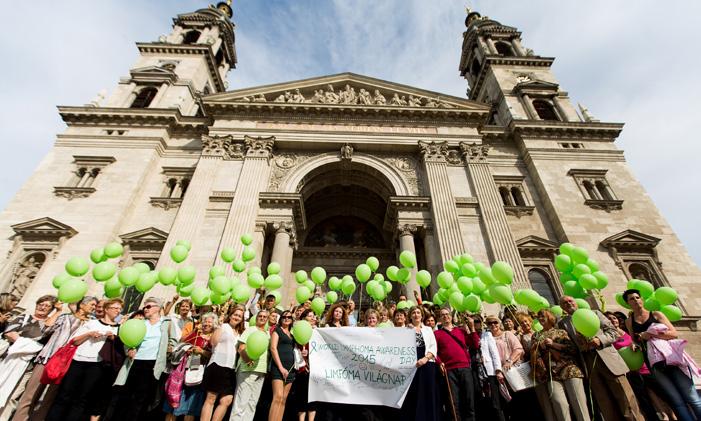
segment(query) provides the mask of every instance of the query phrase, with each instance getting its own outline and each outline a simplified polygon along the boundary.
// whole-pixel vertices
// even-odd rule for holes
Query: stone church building
[[[122,265],[144,260],[154,267],[171,264],[167,251],[181,238],[194,244],[188,262],[198,268],[200,282],[206,281],[208,267],[220,263],[219,250],[230,245],[240,249],[239,238],[242,233],[253,233],[258,263],[280,262],[286,280],[285,305],[293,297],[293,271],[323,265],[330,275],[352,274],[355,266],[371,255],[379,257],[382,268],[395,263],[401,250],[415,251],[420,266],[437,274],[446,258],[467,251],[481,262],[507,261],[515,268],[515,285],[536,289],[551,300],[563,293],[552,262],[560,243],[567,241],[587,248],[612,281],[605,293],[610,308],[616,307],[613,297],[633,277],[677,288],[685,317],[677,325],[694,330],[701,311],[701,295],[693,291],[701,272],[629,168],[615,142],[624,124],[597,121],[584,107],[577,110],[550,70],[554,60],[522,45],[520,31],[474,12],[468,13],[458,70],[469,86],[467,99],[350,73],[227,91],[226,76],[237,64],[231,6],[224,2],[174,18],[172,33],[155,41],[137,43],[139,58],[109,96],[100,95],[86,106],[59,106],[59,112],[67,127],[49,153],[0,216],[0,288],[22,297],[20,306],[32,308],[37,296],[56,292],[50,282],[70,256],[87,256],[91,249],[116,240],[127,248]],[[92,283],[93,293],[101,293],[101,285]]]

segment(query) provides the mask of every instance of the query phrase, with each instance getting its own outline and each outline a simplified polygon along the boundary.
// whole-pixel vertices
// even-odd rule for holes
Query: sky
[[[701,263],[701,238],[696,212],[701,211],[701,196],[692,189],[701,178],[701,142],[696,125],[701,116],[701,77],[697,76],[701,63],[697,30],[701,13],[701,2],[694,0],[660,1],[622,0],[557,1],[553,0],[471,0],[469,5],[488,17],[522,30],[523,45],[543,56],[556,57],[553,72],[574,103],[581,102],[601,121],[626,123],[618,143],[632,169],[697,263]],[[56,111],[56,105],[84,105],[103,89],[111,91],[137,59],[136,41],[154,41],[170,31],[173,16],[208,6],[205,0],[63,0],[59,2],[4,2],[4,29],[0,44],[3,63],[0,67],[0,139],[4,147],[0,159],[0,208],[4,208],[55,142],[55,135],[66,128]],[[238,65],[229,75],[229,90],[349,71],[464,98],[467,84],[458,72],[466,3],[454,0],[233,0]]]

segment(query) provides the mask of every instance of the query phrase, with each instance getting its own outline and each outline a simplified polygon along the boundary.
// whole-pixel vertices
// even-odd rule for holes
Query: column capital
[[[423,161],[446,162],[446,157],[448,153],[448,141],[438,141],[440,142],[432,141],[429,142],[425,141],[418,141],[418,146],[422,155]]]
[[[271,156],[275,140],[275,136],[263,137],[252,137],[244,134],[245,154],[246,158],[262,158],[269,159]]]
[[[473,162],[481,162],[486,163],[490,148],[492,147],[486,145],[473,143],[460,142],[459,146],[464,158],[468,163]]]
[[[289,221],[280,221],[278,222],[274,222],[272,225],[275,234],[285,233],[291,237],[289,238],[296,237],[295,229],[293,223]]]
[[[416,234],[417,228],[417,226],[413,224],[399,224],[397,227],[397,234],[399,237],[406,236],[413,236],[415,232]]]
[[[215,157],[219,157],[225,159],[243,159],[244,155],[244,145],[242,141],[236,141],[232,135],[216,136],[202,135],[202,156]]]

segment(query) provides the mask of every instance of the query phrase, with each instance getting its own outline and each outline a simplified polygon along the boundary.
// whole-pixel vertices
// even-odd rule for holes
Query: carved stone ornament
[[[490,147],[485,145],[480,145],[473,143],[460,142],[460,149],[467,162],[483,161],[486,163]]]
[[[518,217],[516,218],[520,218],[523,216],[532,215],[534,211],[535,207],[533,206],[504,206],[504,210],[507,215],[512,215]]]
[[[346,143],[341,147],[340,152],[340,156],[341,160],[345,160],[349,161],[353,158],[352,157],[354,150],[353,146],[347,143]]]
[[[276,166],[282,169],[286,170],[291,168],[295,166],[296,162],[296,155],[291,153],[285,153],[287,154],[282,154],[276,157],[274,161]]]
[[[416,164],[414,160],[410,158],[406,157],[398,157],[394,158],[388,158],[387,161],[391,163],[394,167],[404,172],[411,172],[416,171]]]
[[[604,210],[608,213],[615,210],[621,210],[622,208],[623,200],[601,200],[587,199],[584,204],[594,209]]]
[[[424,160],[437,160],[444,161],[446,157],[448,150],[448,145],[447,141],[438,142],[434,141],[429,142],[423,141],[419,141],[418,144],[419,148]]]
[[[293,223],[289,221],[282,221],[280,222],[276,222],[272,224],[272,227],[275,233],[275,234],[284,233],[290,236],[290,240],[292,240],[293,236],[296,238],[295,228]]]
[[[275,136],[263,137],[253,137],[245,135],[244,140],[246,151],[246,157],[270,158],[274,144]]]
[[[203,147],[201,155],[206,156],[220,157],[228,159],[235,159],[243,157],[243,147],[240,141],[237,143],[232,135],[218,136],[214,136],[202,135],[202,142]],[[239,156],[239,150],[241,156]]]
[[[317,154],[313,153],[304,154],[298,153],[284,153],[279,155],[276,155],[274,159],[275,165],[271,165],[271,174],[269,180],[268,191],[275,192],[279,191],[280,186],[285,178],[294,167],[299,165]]]
[[[457,150],[453,149],[449,150],[446,156],[446,160],[449,164],[454,165],[461,165],[463,162],[461,155]]]
[[[151,197],[150,202],[152,206],[161,208],[167,211],[171,209],[179,208],[182,202],[183,198],[159,197]]]
[[[54,194],[58,197],[62,197],[68,199],[69,201],[78,198],[85,198],[89,196],[97,190],[91,187],[54,187]]]
[[[417,226],[412,224],[400,224],[397,228],[397,234],[399,237],[406,236],[413,236],[415,232],[416,234],[417,228]]]

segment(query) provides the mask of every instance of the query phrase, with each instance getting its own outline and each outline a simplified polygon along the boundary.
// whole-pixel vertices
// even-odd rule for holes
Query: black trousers
[[[474,386],[471,368],[456,368],[448,371],[448,379],[451,391],[453,402],[457,417],[459,421],[475,421],[474,400]]]
[[[154,400],[154,396],[159,382],[154,378],[153,371],[156,360],[134,360],[129,372],[125,385],[119,388],[114,414],[111,418],[113,420],[126,420],[135,421],[140,419],[147,411],[147,406]]]
[[[96,387],[100,385],[103,376],[107,374],[111,369],[106,370],[101,363],[95,362],[72,361],[68,371],[62,380],[58,393],[46,419],[50,421],[58,421],[69,420],[82,421],[89,417],[89,398],[92,397]]]

